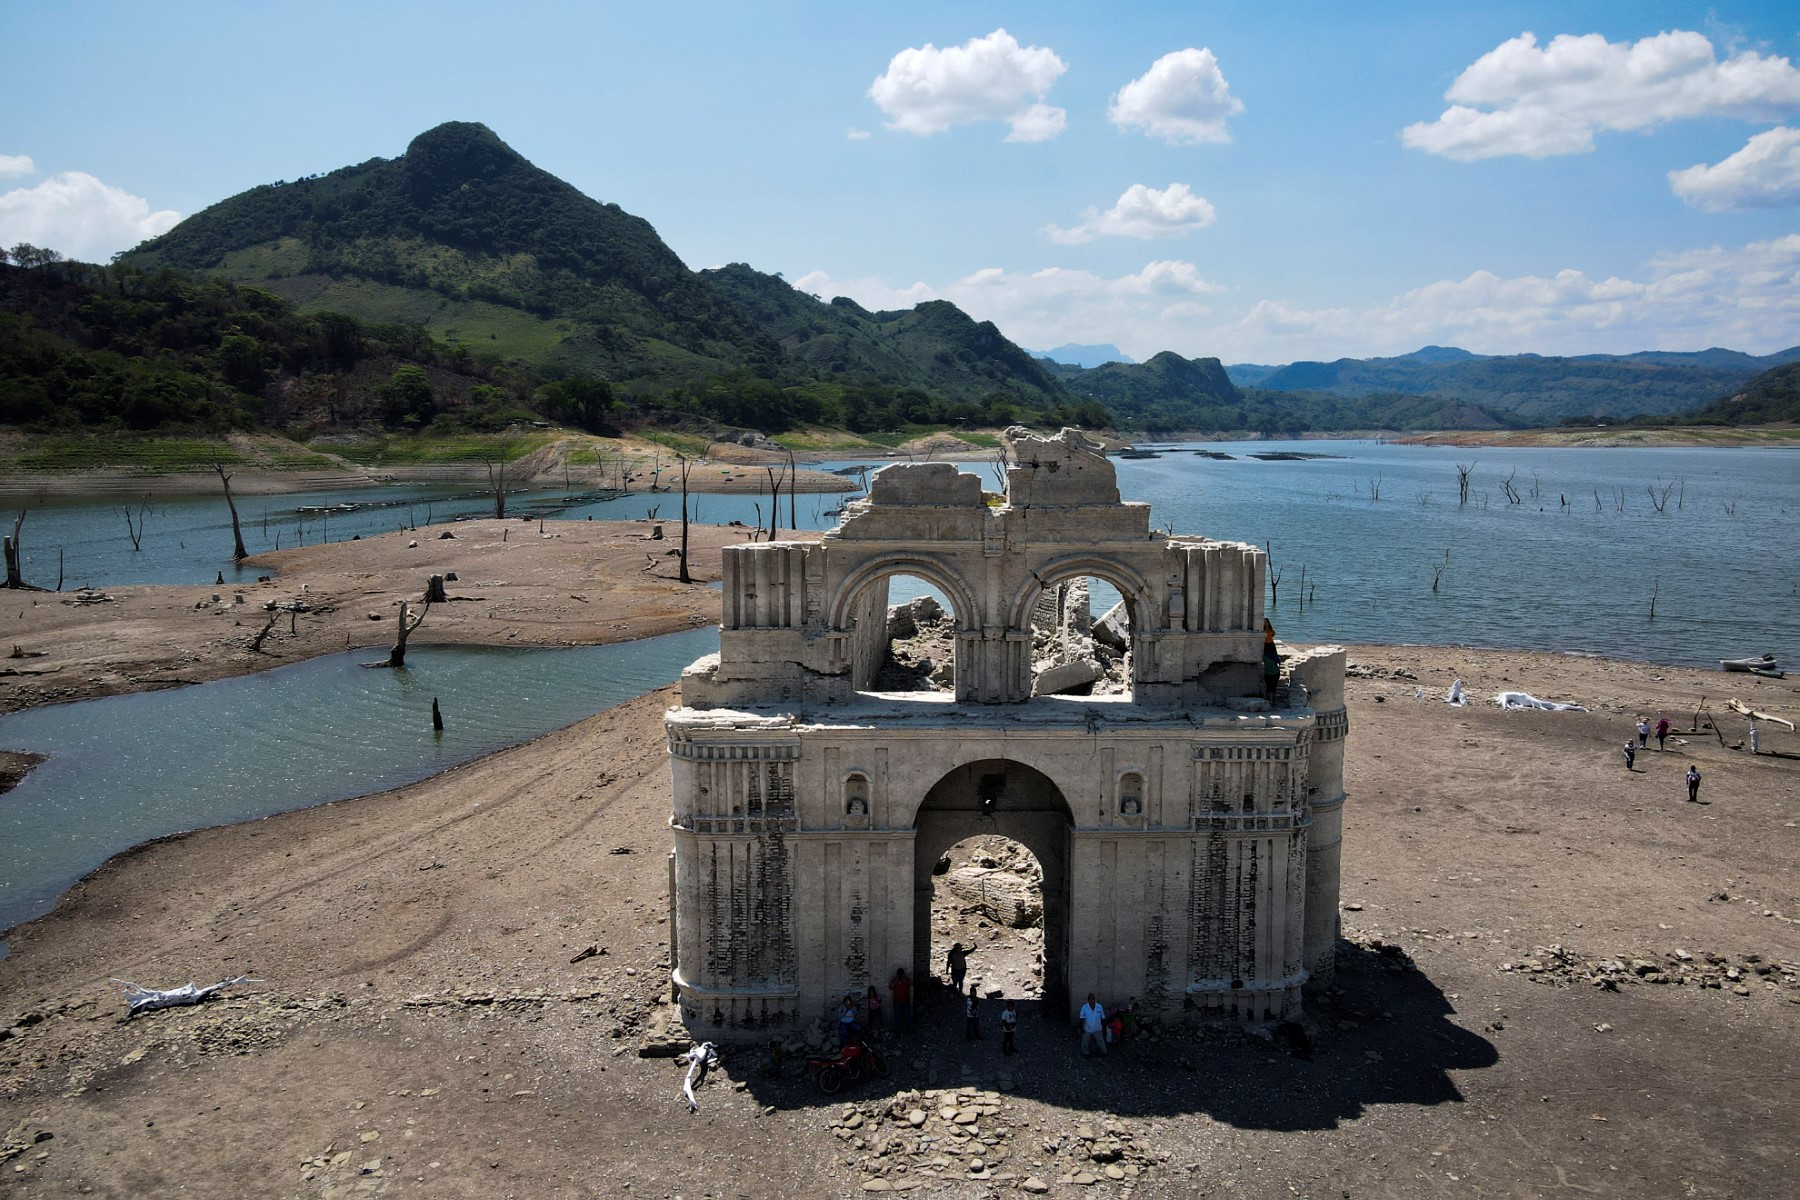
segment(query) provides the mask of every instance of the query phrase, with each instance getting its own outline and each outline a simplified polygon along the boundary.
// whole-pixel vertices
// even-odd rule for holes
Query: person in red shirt
[[[893,1027],[896,1033],[906,1032],[910,1029],[912,1010],[912,983],[904,967],[899,967],[888,984],[893,1002]]]

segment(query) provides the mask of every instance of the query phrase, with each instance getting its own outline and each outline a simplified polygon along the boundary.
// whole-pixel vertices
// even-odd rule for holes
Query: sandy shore
[[[1321,1032],[1310,1062],[1230,1034],[1168,1035],[1084,1064],[1064,1028],[1028,1019],[1003,1093],[995,1042],[965,1044],[947,1013],[893,1051],[895,1078],[828,1103],[805,1080],[764,1078],[760,1053],[732,1056],[689,1116],[674,1065],[633,1053],[665,1008],[668,779],[660,721],[668,690],[392,793],[163,840],[118,857],[75,887],[50,915],[14,930],[0,977],[0,1178],[20,1195],[861,1196],[868,1181],[919,1185],[921,1195],[1010,1196],[1031,1175],[1057,1196],[1521,1195],[1724,1196],[1763,1194],[1795,1170],[1800,1060],[1800,738],[1765,728],[1760,756],[1738,748],[1744,722],[1689,731],[1696,699],[1730,695],[1795,718],[1795,683],[1571,656],[1413,647],[1356,647],[1352,653],[1340,993],[1314,1010]],[[113,603],[4,613],[58,675],[0,679],[11,707],[265,666],[245,648],[266,598],[316,604],[264,643],[288,659],[386,638],[397,602],[435,569],[460,573],[450,592],[486,598],[434,607],[420,640],[603,641],[717,620],[714,593],[680,583],[642,526],[577,525],[540,540],[534,524],[457,524],[455,539],[392,537],[282,552],[277,580],[236,607],[210,589],[120,589]],[[163,986],[242,975],[259,981],[206,1006],[123,1021],[115,976]],[[1503,688],[1587,704],[1589,713],[1523,713],[1441,702],[1454,677],[1484,700]],[[1638,713],[1669,714],[1679,733],[1627,773],[1618,750]],[[936,1114],[944,1106],[980,1110],[975,1144]],[[1090,1154],[1097,1138],[1124,1146],[1118,1184]],[[1703,805],[1685,804],[1680,775],[1692,761],[1704,771]],[[1632,965],[1611,990],[1587,982],[1613,958]],[[937,1141],[923,1146],[903,1115],[917,1105]],[[722,531],[695,555],[710,576]],[[908,1095],[935,1086],[980,1094]]]
[[[321,544],[256,556],[245,561],[271,578],[248,586],[125,586],[92,593],[0,592],[7,642],[28,657],[0,660],[0,711],[240,675],[325,653],[391,645],[402,598],[418,613],[427,581],[432,574],[457,575],[446,587],[451,602],[434,605],[413,637],[413,644],[592,645],[632,639],[718,622],[718,597],[703,584],[718,578],[719,546],[747,540],[751,530],[694,524],[690,533],[690,585],[677,582],[680,522],[543,522],[488,519],[433,526],[361,540]]]

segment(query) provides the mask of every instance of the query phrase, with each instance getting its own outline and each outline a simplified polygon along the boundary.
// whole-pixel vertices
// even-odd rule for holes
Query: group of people
[[[1091,991],[1079,1012],[1082,1056],[1104,1055],[1108,1044],[1122,1040],[1135,1016],[1131,1004],[1107,1009]],[[879,990],[871,984],[862,997],[846,992],[837,1014],[839,1046],[847,1046],[877,1029],[886,1027],[883,1002]],[[964,1006],[966,1041],[982,1040],[981,1016],[983,1001],[977,984],[966,984],[970,949],[956,941],[946,955],[946,966],[952,987]],[[892,999],[892,1030],[898,1034],[911,1030],[913,1010],[913,981],[903,967],[897,968],[887,987]],[[1018,1013],[1015,999],[1005,998],[999,1016],[1002,1055],[1015,1055]]]
[[[868,1033],[885,1026],[883,1004],[879,990],[871,983],[861,999],[854,993],[846,993],[837,1013],[839,1046],[846,1046]],[[897,969],[888,986],[892,998],[893,1030],[900,1034],[910,1030],[912,1019],[912,981],[903,967]]]
[[[1623,756],[1628,770],[1635,770],[1635,760],[1638,749],[1647,748],[1648,739],[1654,735],[1658,743],[1659,753],[1666,749],[1665,743],[1671,727],[1669,720],[1665,717],[1659,719],[1653,728],[1647,716],[1639,716],[1635,728],[1635,741],[1628,739],[1623,747]],[[1696,764],[1690,764],[1685,776],[1689,802],[1701,803],[1698,796],[1702,776]]]

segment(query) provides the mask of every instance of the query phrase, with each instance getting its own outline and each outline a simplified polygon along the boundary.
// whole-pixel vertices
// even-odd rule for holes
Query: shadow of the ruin
[[[1363,1114],[1372,1105],[1432,1106],[1464,1099],[1449,1072],[1493,1066],[1499,1059],[1493,1043],[1450,1020],[1455,1010],[1445,993],[1406,959],[1339,942],[1336,988],[1307,1007],[1319,1030],[1309,1046],[1298,1047],[1218,1030],[1165,1032],[1161,1037],[1128,1037],[1103,1058],[1082,1059],[1074,1028],[1041,1019],[1040,1001],[1019,1001],[1018,1055],[1001,1057],[997,1000],[984,1004],[981,1041],[965,1041],[961,1010],[946,986],[922,989],[924,1010],[913,1034],[876,1040],[893,1067],[890,1077],[865,1080],[832,1097],[821,1094],[810,1074],[773,1077],[754,1068],[762,1053],[747,1047],[733,1054],[731,1075],[746,1081],[758,1102],[780,1108],[830,1107],[879,1101],[911,1088],[995,1088],[1003,1074],[1010,1078],[1012,1095],[1067,1109],[1143,1117],[1203,1114],[1235,1127],[1289,1131],[1329,1129]]]

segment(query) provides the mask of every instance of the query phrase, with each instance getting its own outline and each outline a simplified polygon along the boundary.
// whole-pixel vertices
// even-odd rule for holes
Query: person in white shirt
[[[1089,1049],[1090,1042],[1097,1047],[1101,1056],[1106,1054],[1104,1034],[1105,1008],[1099,1004],[1094,993],[1090,992],[1086,1002],[1078,1012],[1082,1028],[1081,1048],[1083,1057],[1091,1056]]]

